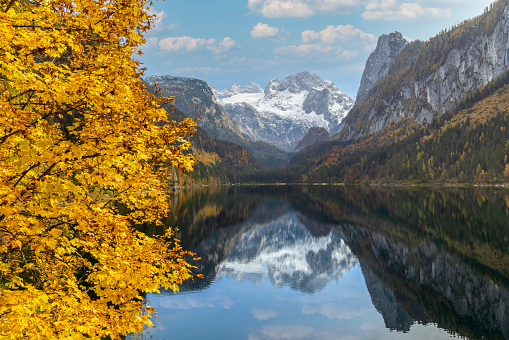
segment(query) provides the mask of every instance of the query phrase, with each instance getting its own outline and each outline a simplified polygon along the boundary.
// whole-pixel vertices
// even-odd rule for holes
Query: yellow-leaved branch
[[[148,13],[151,4],[143,0],[0,0],[0,338],[55,339],[83,339],[116,338],[129,332],[136,332],[149,323],[154,310],[142,299],[143,293],[156,292],[160,289],[178,290],[178,284],[192,275],[186,259],[189,255],[172,238],[171,230],[162,238],[149,237],[135,229],[137,224],[148,222],[157,224],[168,211],[168,172],[174,168],[190,171],[195,159],[186,151],[190,146],[186,138],[194,132],[196,124],[190,119],[180,122],[168,121],[167,112],[157,104],[170,98],[155,97],[147,92],[141,80],[143,69],[132,57],[144,42],[143,36],[153,19]]]

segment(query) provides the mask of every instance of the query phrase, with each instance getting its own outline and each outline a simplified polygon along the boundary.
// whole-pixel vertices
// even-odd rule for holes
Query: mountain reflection
[[[322,290],[329,282],[337,282],[346,271],[358,263],[357,260],[343,240],[340,233],[335,230],[331,230],[328,235],[315,238],[311,234],[301,222],[298,216],[293,210],[265,224],[254,224],[243,234],[235,248],[231,251],[228,257],[221,263],[218,275],[232,277],[239,281],[249,280],[253,282],[259,282],[268,276],[272,284],[277,288],[287,285],[296,290],[307,293],[312,293]],[[271,205],[276,206],[279,202],[271,202]]]
[[[173,215],[169,219],[172,225],[181,226],[180,237],[185,248],[194,250],[203,259],[196,267],[206,278],[189,284],[184,290],[202,290],[221,277],[231,277],[238,281],[259,282],[268,277],[274,287],[288,286],[295,290],[312,294],[339,280],[351,268],[359,264],[373,305],[382,316],[388,329],[407,333],[414,324],[434,324],[456,335],[474,339],[509,339],[509,194],[502,191],[444,190],[367,189],[327,187],[264,187],[233,188],[223,187],[179,194]]]

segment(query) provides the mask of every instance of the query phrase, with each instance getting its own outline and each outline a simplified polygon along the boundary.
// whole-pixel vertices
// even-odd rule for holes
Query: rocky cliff
[[[340,228],[347,236],[346,241],[361,263],[367,286],[375,306],[382,315],[388,328],[407,332],[414,322],[425,324],[436,322],[438,326],[448,329],[456,328],[462,333],[478,338],[480,334],[492,333],[493,338],[509,339],[509,320],[508,316],[509,294],[507,287],[494,281],[481,270],[480,274],[466,267],[460,258],[440,249],[433,243],[422,240],[420,244],[410,247],[385,235],[357,225],[344,225]],[[443,308],[435,308],[439,304]]]
[[[239,143],[243,139],[242,134],[238,126],[217,101],[210,87],[205,81],[197,79],[164,75],[166,76],[150,76],[145,79],[148,84],[152,85],[157,83],[162,95],[176,97],[173,105],[186,114],[186,116],[191,118],[200,117],[199,125],[213,138]]]
[[[362,102],[368,94],[371,89],[376,82],[388,74],[389,68],[392,63],[401,50],[408,44],[407,40],[403,38],[402,34],[398,32],[395,32],[390,34],[380,36],[375,50],[372,52],[367,61],[365,67],[361,80],[359,89],[356,98],[356,104]]]
[[[350,139],[377,132],[405,116],[419,123],[430,122],[433,118],[456,108],[458,100],[505,73],[509,67],[509,9],[507,0],[499,0],[493,4],[490,10],[473,19],[468,20],[448,31],[443,32],[426,42],[416,41],[406,45],[396,57],[390,67],[387,75],[375,83],[363,101],[358,102],[345,119],[338,138],[343,139]]]

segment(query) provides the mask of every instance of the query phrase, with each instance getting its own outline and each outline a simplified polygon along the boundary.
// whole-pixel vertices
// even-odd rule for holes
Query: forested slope
[[[466,182],[487,183],[499,183],[508,181],[509,171],[508,159],[509,155],[509,135],[507,131],[509,127],[509,86],[504,86],[471,107],[456,113],[452,112],[437,118],[427,125],[419,127],[412,120],[404,119],[379,133],[352,144],[336,142],[321,143],[310,148],[293,158],[288,170],[295,174],[293,180],[317,182],[325,181],[330,182],[385,181],[462,183]]]

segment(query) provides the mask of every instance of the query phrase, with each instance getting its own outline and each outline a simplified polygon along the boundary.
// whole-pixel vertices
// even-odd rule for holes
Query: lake
[[[153,321],[155,326],[142,332],[146,338],[153,339],[445,339],[457,337],[472,339],[509,339],[509,191],[500,189],[360,187],[320,186],[223,186],[177,191],[172,200],[173,211],[164,224],[180,227],[178,235],[185,249],[193,250],[200,258],[196,271],[206,277],[185,284],[180,293],[167,292],[146,296],[159,315]],[[161,234],[165,226],[150,226],[144,231],[149,234]]]

